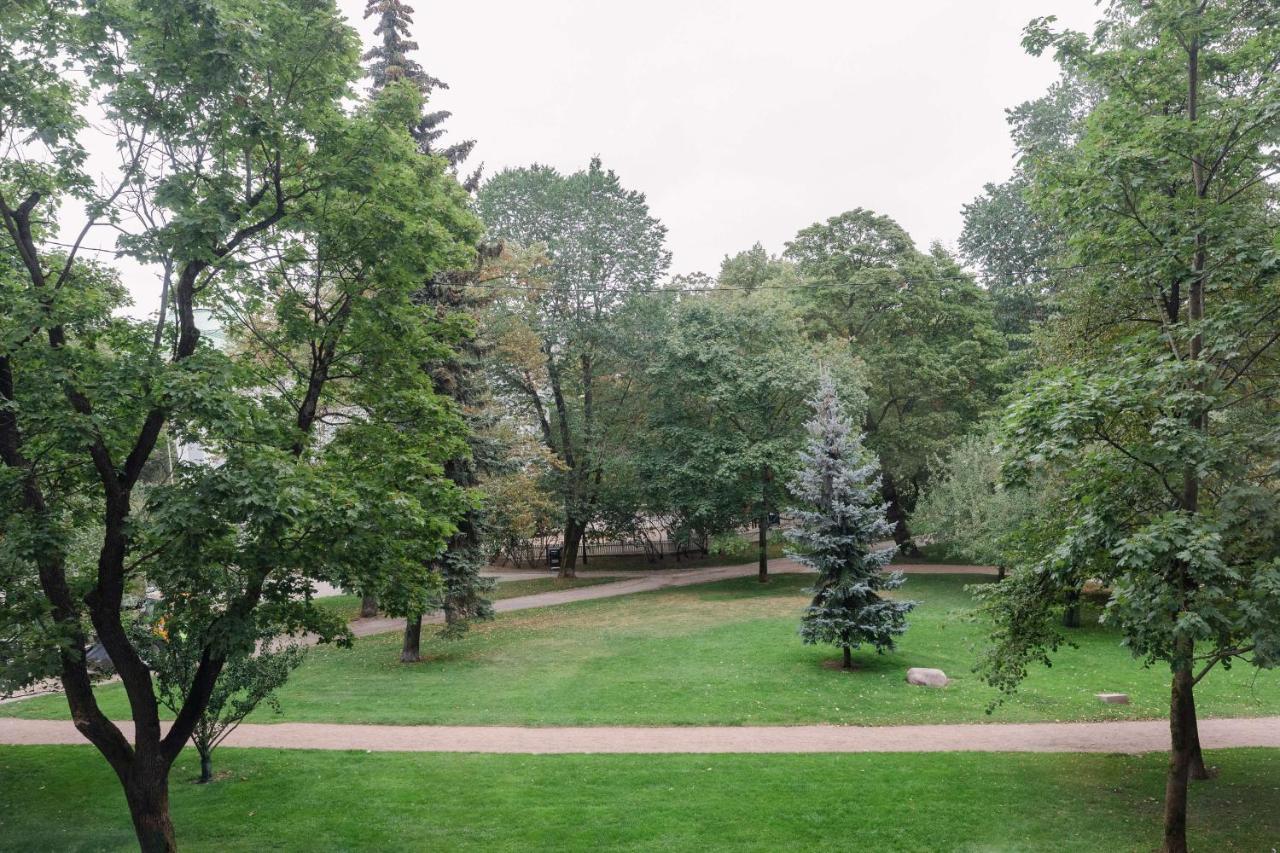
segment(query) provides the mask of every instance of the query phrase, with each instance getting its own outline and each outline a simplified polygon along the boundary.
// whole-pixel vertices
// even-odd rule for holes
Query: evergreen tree
[[[402,0],[368,0],[364,15],[365,19],[376,18],[375,36],[381,41],[366,52],[362,58],[368,65],[367,73],[373,82],[372,90],[375,94],[391,83],[403,80],[413,83],[422,93],[424,105],[428,104],[435,90],[448,90],[448,84],[426,72],[420,64],[409,55],[420,47],[411,37],[414,9]],[[423,153],[443,156],[456,172],[474,148],[475,140],[466,140],[445,146],[437,144],[444,134],[443,123],[452,115],[448,110],[425,111],[410,131]],[[461,182],[470,193],[479,187],[482,165]]]
[[[815,396],[810,402],[815,414],[805,425],[810,437],[807,449],[800,454],[800,468],[790,490],[804,508],[797,513],[802,524],[786,534],[801,550],[788,555],[818,572],[813,599],[803,618],[800,634],[806,644],[830,643],[843,649],[843,667],[852,668],[852,649],[868,642],[880,653],[894,649],[894,638],[906,631],[905,617],[916,603],[885,600],[878,593],[902,586],[902,573],[883,573],[895,549],[874,550],[875,543],[891,536],[892,529],[879,496],[880,478],[875,456],[867,452],[842,408],[833,379],[824,373]]]

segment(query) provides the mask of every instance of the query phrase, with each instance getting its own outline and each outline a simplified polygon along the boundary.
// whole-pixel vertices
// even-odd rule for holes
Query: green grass
[[[492,601],[566,589],[590,586],[612,582],[620,578],[612,577],[569,578],[565,579],[550,577],[535,577],[531,579],[500,581],[487,597]],[[361,602],[360,596],[343,594],[313,599],[317,607],[333,611],[349,620],[358,619]]]
[[[918,547],[919,556],[912,557],[900,552],[894,555],[893,563],[907,565],[930,564],[957,565],[972,565],[973,560],[952,554],[948,546],[944,543],[931,543]]]
[[[177,761],[170,786],[179,846],[186,851],[259,851],[427,850],[452,851],[702,851],[851,850],[908,851],[1148,851],[1159,846],[1163,756],[981,754],[505,756],[221,749],[214,759],[227,776],[207,787],[190,784],[197,768],[189,750]],[[91,747],[0,747],[0,848],[27,851],[136,850],[118,782]],[[1264,749],[1210,752],[1209,761],[1224,768],[1221,778],[1193,786],[1190,823],[1192,849],[1266,851],[1280,845],[1280,753]]]
[[[1061,651],[1051,669],[1036,668],[1017,696],[988,716],[984,709],[999,695],[970,672],[986,631],[969,617],[972,600],[963,586],[992,578],[960,575],[910,575],[900,595],[922,601],[897,652],[880,656],[866,649],[856,653],[857,672],[829,668],[839,657],[835,648],[803,646],[796,632],[809,578],[789,574],[762,586],[752,578],[505,614],[456,641],[426,640],[422,664],[399,664],[399,634],[361,639],[353,649],[317,648],[280,693],[284,715],[258,714],[255,722],[314,721],[393,724],[704,725],[830,723],[868,725],[907,723],[1040,721],[1162,718],[1167,712],[1167,671],[1140,666],[1119,644],[1117,635],[1096,625],[1070,633],[1080,647]],[[1198,710],[1204,717],[1280,715],[1280,673],[1243,666],[1212,673],[1197,689]],[[0,715],[64,719],[68,711],[60,695],[0,705]],[[913,666],[942,667],[955,681],[944,690],[907,686],[905,670]],[[117,684],[98,689],[104,707],[110,715],[127,719],[127,707]],[[1106,691],[1131,694],[1129,706],[1102,705],[1093,694]]]

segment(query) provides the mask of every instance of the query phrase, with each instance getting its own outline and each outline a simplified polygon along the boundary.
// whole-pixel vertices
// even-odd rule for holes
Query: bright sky
[[[868,207],[899,220],[923,247],[935,239],[954,246],[961,227],[960,209],[988,182],[1007,178],[1012,162],[1003,109],[1040,94],[1058,75],[1051,59],[1028,57],[1020,47],[1022,29],[1033,16],[1057,15],[1061,24],[1089,31],[1099,12],[1092,0],[612,0],[464,0],[415,0],[420,64],[452,87],[435,98],[436,106],[453,111],[449,135],[479,140],[472,162],[485,161],[487,172],[541,161],[567,171],[583,167],[597,153],[628,187],[646,192],[653,212],[668,226],[674,272],[716,272],[723,256],[761,242],[775,252],[802,227],[857,206]],[[359,22],[366,0],[340,0],[349,17]]]
[[[668,226],[674,272],[716,272],[723,257],[760,241],[775,253],[803,226],[857,206],[867,207],[898,219],[923,247],[936,239],[953,246],[961,228],[960,208],[988,182],[1003,180],[1010,172],[1012,153],[1003,110],[1040,93],[1058,76],[1051,59],[1028,57],[1020,47],[1021,29],[1034,16],[1056,14],[1062,24],[1088,30],[1098,15],[1094,0],[790,0],[612,0],[416,0],[416,38],[423,67],[452,86],[435,98],[434,107],[451,110],[449,136],[479,140],[471,164],[485,161],[487,173],[540,161],[567,171],[582,168],[595,153],[631,188],[646,192],[653,212]],[[158,290],[149,276],[133,269],[127,277],[138,316],[155,310]],[[373,27],[362,19],[365,0],[338,0],[368,41]]]

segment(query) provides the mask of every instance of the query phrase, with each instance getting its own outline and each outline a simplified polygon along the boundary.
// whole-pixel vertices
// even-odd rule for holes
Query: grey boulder
[[[906,681],[912,685],[939,688],[945,687],[949,681],[946,675],[942,670],[926,668],[910,668],[907,672]]]

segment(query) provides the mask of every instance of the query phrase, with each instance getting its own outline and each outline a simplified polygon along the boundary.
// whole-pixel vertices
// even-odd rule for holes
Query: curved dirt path
[[[242,725],[227,738],[226,745],[234,747],[411,752],[452,752],[530,754],[603,753],[607,754],[698,753],[850,753],[873,752],[977,752],[1136,753],[1168,751],[1169,727],[1165,721],[1118,721],[1083,723],[975,724],[868,727],[838,726],[716,727],[600,727],[398,726],[291,723]],[[1204,748],[1280,747],[1280,717],[1248,719],[1205,719],[1198,723]],[[69,721],[0,719],[0,745],[69,744],[88,745]],[[130,723],[117,723],[128,737],[132,736]]]
[[[493,608],[499,613],[628,595],[636,593],[755,576],[758,571],[758,563],[688,569],[664,569],[647,571],[633,578],[627,578],[615,582],[535,594],[496,601]],[[920,563],[893,565],[893,570],[911,574],[973,574],[996,575],[994,567]],[[402,618],[376,617],[351,621],[349,626],[355,636],[361,637],[403,630],[405,622]],[[811,570],[787,557],[769,560],[770,575],[806,573]],[[577,572],[581,577],[604,576],[617,576],[618,572],[590,572],[585,570]],[[443,614],[437,613],[423,618],[426,623],[443,622]],[[530,572],[529,577],[547,577],[548,573]]]

